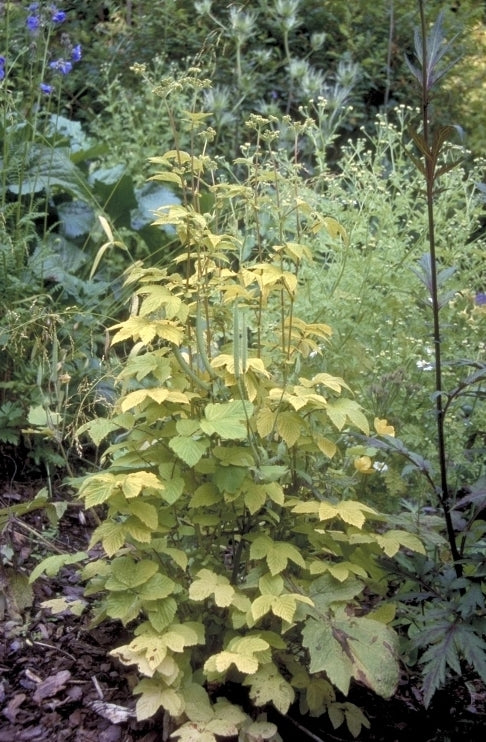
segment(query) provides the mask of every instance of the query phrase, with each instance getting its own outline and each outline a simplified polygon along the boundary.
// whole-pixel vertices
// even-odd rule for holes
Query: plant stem
[[[419,0],[422,41],[422,83],[421,87],[422,97],[422,114],[423,138],[427,152],[425,159],[426,194],[428,225],[428,236],[430,263],[430,290],[432,303],[433,325],[433,340],[435,367],[435,405],[437,438],[440,479],[440,487],[437,493],[444,515],[448,539],[456,573],[458,577],[462,577],[462,566],[459,561],[460,557],[457,547],[453,525],[449,509],[450,499],[447,471],[446,448],[444,425],[444,418],[442,373],[440,307],[438,292],[434,207],[434,189],[436,174],[437,155],[432,152],[429,121],[429,82],[428,77],[429,65],[427,43],[427,30],[423,0]]]

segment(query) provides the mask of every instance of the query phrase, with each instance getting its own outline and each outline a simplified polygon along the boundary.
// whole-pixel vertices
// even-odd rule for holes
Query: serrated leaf
[[[77,552],[73,554],[63,554],[48,556],[36,565],[30,574],[29,579],[29,583],[33,583],[41,574],[45,573],[47,576],[52,577],[58,574],[59,570],[66,565],[75,564],[87,559],[88,555],[86,552]]]
[[[184,701],[182,695],[176,691],[170,688],[164,688],[155,680],[144,678],[138,683],[133,692],[141,695],[136,704],[136,709],[137,721],[141,721],[151,718],[162,707],[173,717],[180,716],[184,710]]]
[[[156,507],[149,503],[144,502],[139,499],[137,499],[130,502],[130,513],[135,516],[146,526],[152,530],[156,530],[158,526],[158,513]]]
[[[106,472],[90,476],[82,483],[79,492],[79,496],[84,499],[86,508],[90,508],[102,504],[107,501],[118,488],[119,484],[117,478],[112,473]]]
[[[125,624],[137,618],[141,609],[141,603],[137,596],[129,592],[111,592],[108,596],[105,602],[105,609],[108,616],[112,618],[121,620]]]
[[[204,454],[208,446],[208,442],[204,440],[196,440],[192,437],[176,436],[169,441],[169,446],[179,458],[191,467],[195,466]]]
[[[163,485],[156,475],[150,472],[140,471],[138,472],[130,472],[121,482],[122,491],[127,499],[137,497],[145,488],[150,489],[155,489],[158,493],[163,489]]]
[[[251,416],[254,407],[251,403],[241,400],[234,400],[226,403],[208,403],[205,408],[205,418],[200,421],[200,425],[202,429],[207,435],[211,435],[215,434],[223,439],[241,439],[247,437],[247,417]]]
[[[139,595],[142,600],[149,600],[147,601],[163,599],[167,597],[174,592],[176,585],[168,576],[157,573],[144,584],[139,592]]]
[[[272,609],[273,614],[290,624],[293,620],[296,610],[296,600],[294,596],[289,594],[284,594],[273,598]]]
[[[148,581],[158,571],[158,565],[154,562],[150,560],[144,560],[136,561],[128,556],[122,556],[112,561],[112,575],[108,580],[106,584],[107,589],[112,590],[123,590],[136,587]]]
[[[263,706],[267,704],[272,703],[281,714],[286,714],[295,697],[293,688],[281,675],[276,666],[272,663],[268,663],[256,671],[255,674],[247,678],[243,681],[243,685],[250,686],[250,697],[257,706]]]
[[[158,600],[152,609],[150,602],[146,601],[144,605],[150,623],[156,631],[161,632],[165,629],[172,623],[177,612],[177,604],[173,597],[169,597],[163,600]]]
[[[283,411],[277,416],[276,423],[276,430],[289,448],[295,445],[301,435],[301,431],[304,425],[304,418],[295,412],[291,411]]]
[[[400,547],[404,547],[416,552],[423,554],[427,553],[422,542],[416,535],[400,530],[391,530],[381,534],[376,534],[375,538],[379,545],[388,556],[393,556],[399,551]]]
[[[109,557],[113,556],[123,545],[125,543],[126,533],[125,524],[112,521],[107,521],[96,528],[92,535],[90,543],[90,548],[99,541],[101,541],[104,550]]]
[[[344,695],[348,694],[352,673],[352,663],[339,642],[335,639],[330,621],[318,620],[309,617],[302,632],[302,644],[308,649],[310,657],[309,672],[314,673],[325,672],[329,679]]]
[[[266,491],[264,486],[260,485],[254,485],[247,489],[244,495],[244,499],[245,505],[248,509],[251,515],[253,515],[259,511],[265,504],[266,500]]]
[[[79,428],[78,433],[80,435],[87,432],[95,446],[99,446],[102,441],[111,433],[119,430],[119,425],[116,421],[105,418],[95,418]]]
[[[259,665],[258,661],[255,657],[247,655],[239,654],[235,652],[224,651],[212,656],[206,663],[204,667],[205,671],[215,670],[220,674],[224,674],[233,663],[239,671],[246,674],[252,674],[256,672]]]

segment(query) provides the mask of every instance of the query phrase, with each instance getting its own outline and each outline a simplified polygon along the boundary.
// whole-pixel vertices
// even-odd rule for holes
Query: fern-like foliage
[[[425,611],[423,615],[424,621],[417,635],[412,642],[412,646],[420,650],[426,648],[421,657],[424,705],[428,707],[436,691],[443,687],[452,672],[460,677],[463,673],[466,665],[486,683],[486,642],[483,638],[486,634],[486,618],[478,616],[471,621],[459,614],[453,601],[449,602],[445,601]],[[456,599],[460,601],[460,595],[455,595]]]

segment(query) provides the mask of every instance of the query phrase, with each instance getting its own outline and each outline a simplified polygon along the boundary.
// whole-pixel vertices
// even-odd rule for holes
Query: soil
[[[43,601],[62,596],[73,600],[81,596],[82,590],[75,567],[66,567],[54,578],[44,577],[35,582],[31,593],[27,587],[17,611],[0,599],[0,742],[165,742],[171,732],[162,713],[144,724],[137,722],[134,715],[134,698],[131,691],[137,680],[134,670],[117,664],[107,653],[124,641],[123,628],[117,623],[106,623],[90,629],[84,615],[74,616],[67,613],[55,615],[41,605]],[[370,722],[371,730],[363,730],[358,739],[364,742],[473,742],[483,740],[486,727],[486,688],[473,677],[461,678],[435,697],[432,707],[425,711],[421,701],[418,678],[404,676],[393,699],[385,701],[357,686],[348,698],[362,708]],[[93,525],[76,505],[68,507],[55,530],[42,510],[0,524],[0,588],[14,573],[26,576],[38,560],[49,553],[46,540],[56,549],[71,552],[86,549]],[[327,717],[312,719],[301,716],[293,707],[285,718],[268,709],[269,718],[276,723],[283,742],[347,742],[353,738],[343,727],[334,730]],[[42,484],[18,484],[10,482],[0,487],[0,508],[30,500]],[[231,695],[231,700],[246,706],[245,699]]]

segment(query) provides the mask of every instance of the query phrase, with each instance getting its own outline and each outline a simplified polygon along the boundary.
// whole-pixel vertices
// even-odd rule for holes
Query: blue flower
[[[477,292],[475,298],[475,303],[478,305],[486,305],[486,293],[482,292]]]
[[[0,80],[3,80],[5,76],[5,66],[6,60],[4,56],[0,56]]]
[[[82,56],[82,49],[81,44],[78,44],[72,48],[71,57],[73,61],[74,62],[78,62],[81,60]]]
[[[72,69],[72,64],[69,60],[59,59],[50,62],[49,67],[54,70],[59,72],[63,75],[67,75]]]
[[[40,90],[45,94],[50,94],[52,93],[54,88],[50,85],[45,83],[41,83],[40,86]]]
[[[40,23],[40,17],[37,15],[31,15],[27,17],[26,21],[26,25],[28,30],[33,33],[37,31],[39,29]]]
[[[64,11],[60,10],[55,10],[52,15],[51,19],[53,23],[59,23],[57,24],[63,23],[66,19],[66,14]]]

